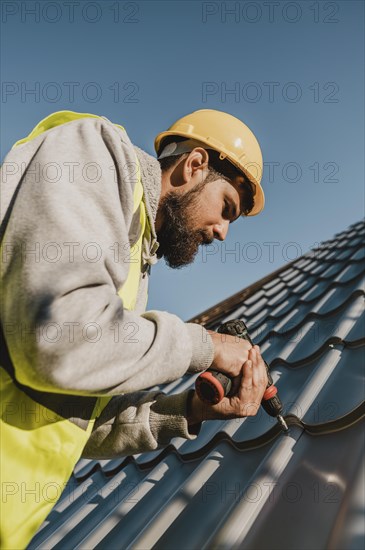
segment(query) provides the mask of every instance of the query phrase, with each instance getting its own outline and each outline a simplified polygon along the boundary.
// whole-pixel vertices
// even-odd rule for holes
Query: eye
[[[223,217],[230,220],[230,224],[237,220],[239,216],[236,216],[236,211],[234,206],[232,206],[230,202],[226,199],[225,198],[224,205],[225,205],[222,214]]]
[[[227,200],[225,200],[224,203],[224,208],[222,212],[222,214],[225,218],[229,218],[230,216],[230,208],[229,204]]]

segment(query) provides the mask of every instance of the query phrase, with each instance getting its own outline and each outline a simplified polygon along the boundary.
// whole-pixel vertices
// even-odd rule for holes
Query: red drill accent
[[[268,388],[267,388],[263,396],[263,400],[265,400],[265,401],[270,399],[276,395],[278,391],[277,387],[273,385],[272,385]]]
[[[203,401],[205,401],[204,397],[200,391],[200,386],[201,382],[208,383],[212,387],[216,394],[214,400],[211,404],[216,404],[220,402],[225,396],[224,388],[220,382],[215,378],[211,372],[205,371],[197,378],[196,383],[196,390],[199,398]]]

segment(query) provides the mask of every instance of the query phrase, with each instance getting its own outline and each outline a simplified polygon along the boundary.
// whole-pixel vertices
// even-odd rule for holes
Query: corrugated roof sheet
[[[271,368],[274,382],[278,387],[288,422],[296,416],[308,425],[292,424],[289,436],[279,432],[275,421],[261,409],[257,417],[204,423],[199,437],[193,442],[177,438],[165,449],[132,457],[100,461],[81,460],[60,499],[28,548],[101,548],[115,549],[138,548],[184,549],[207,548],[282,549],[363,549],[365,544],[363,451],[364,447],[363,412],[359,407],[364,397],[364,303],[365,255],[364,251],[365,223],[359,222],[307,254],[203,313],[194,319],[212,329],[228,319],[242,318]],[[164,387],[165,393],[176,393],[194,385],[194,377],[185,377]]]

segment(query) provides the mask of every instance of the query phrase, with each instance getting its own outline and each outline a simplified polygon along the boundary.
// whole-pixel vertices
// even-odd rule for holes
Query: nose
[[[213,232],[214,238],[220,240],[220,241],[224,241],[227,235],[229,226],[229,220],[223,220],[222,222],[213,226]]]

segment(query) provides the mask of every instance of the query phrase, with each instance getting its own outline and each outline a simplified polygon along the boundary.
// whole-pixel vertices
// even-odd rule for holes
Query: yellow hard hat
[[[204,109],[196,111],[181,118],[172,125],[167,131],[159,133],[155,139],[155,149],[157,154],[161,153],[161,146],[164,139],[169,136],[179,136],[196,140],[219,152],[221,160],[227,159],[237,168],[244,173],[255,186],[254,207],[248,215],[252,216],[260,213],[264,207],[265,198],[261,183],[263,168],[263,159],[259,144],[253,132],[241,121],[232,115],[218,110]]]

